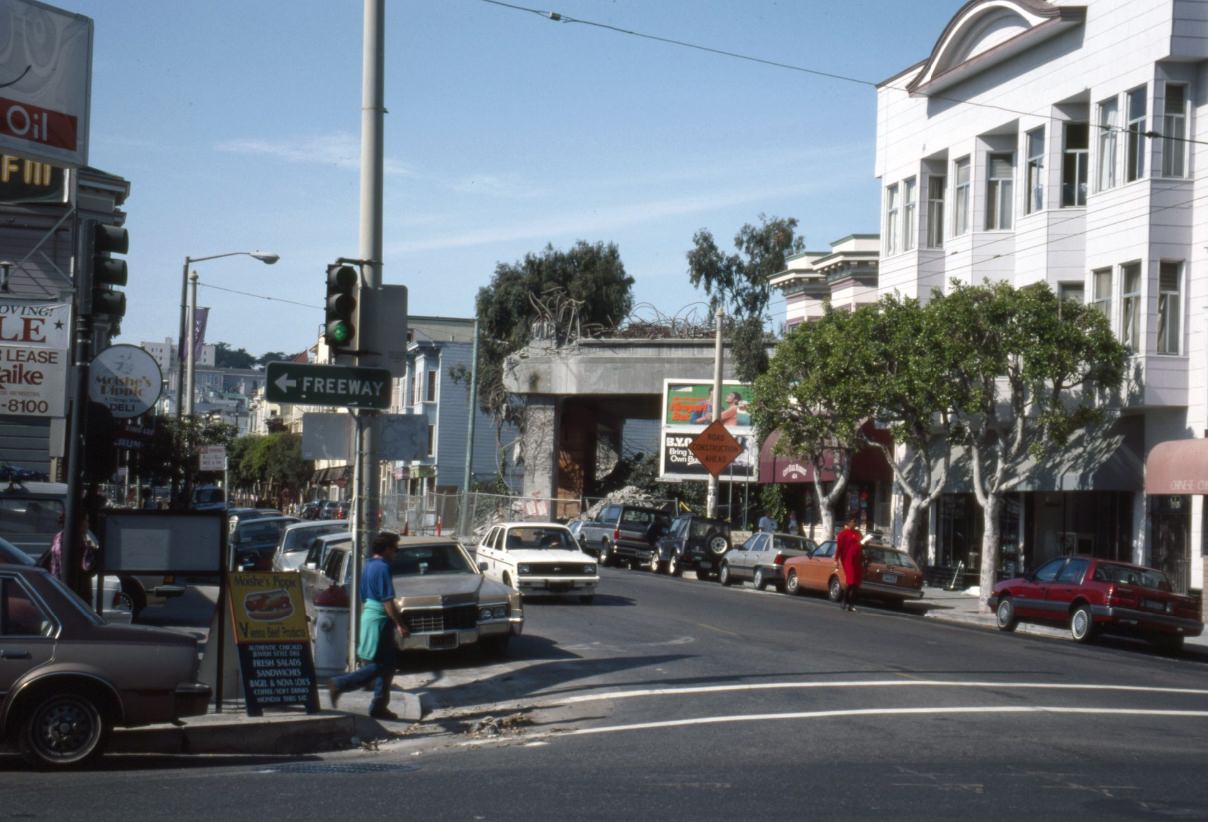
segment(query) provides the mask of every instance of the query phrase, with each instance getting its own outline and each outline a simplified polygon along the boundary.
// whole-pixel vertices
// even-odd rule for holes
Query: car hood
[[[465,573],[461,574],[435,574],[424,576],[397,576],[393,578],[397,599],[406,607],[429,605],[445,605],[463,603],[475,603],[482,599],[495,599],[507,601],[511,588],[477,574]]]
[[[552,562],[571,563],[594,563],[595,561],[592,557],[582,552],[563,549],[520,549],[508,551],[508,556],[512,558],[517,562],[532,563],[548,563]]]

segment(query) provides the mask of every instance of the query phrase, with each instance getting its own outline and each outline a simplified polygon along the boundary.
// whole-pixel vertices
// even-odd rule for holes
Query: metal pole
[[[360,596],[359,585],[363,564],[360,542],[363,537],[364,514],[361,504],[361,499],[354,497],[349,511],[351,533],[354,539],[354,549],[351,553],[353,588],[349,593],[350,605],[349,636],[347,660],[348,670],[355,670],[357,666],[357,647],[359,638]],[[364,442],[365,419],[358,410],[353,412],[354,423],[353,482],[354,494],[358,491],[364,478],[362,470],[362,450]]]
[[[187,314],[187,332],[186,336],[187,352],[184,394],[184,402],[185,426],[182,430],[185,448],[184,480],[181,498],[176,502],[186,510],[191,506],[192,480],[192,459],[193,449],[192,426],[194,410],[197,290],[198,274],[194,271],[189,274],[190,290]]]
[[[366,311],[366,301],[375,299],[382,282],[383,129],[384,107],[384,30],[385,0],[364,0],[360,231],[359,257],[363,262],[364,280],[358,307],[358,340],[375,339],[375,331],[370,327],[373,311]],[[356,483],[357,492],[364,504],[359,506],[362,519],[355,533],[357,556],[367,556],[373,534],[377,530],[380,508],[379,449],[374,430],[362,426],[358,431],[362,450],[359,455],[360,482]],[[355,615],[358,604],[359,566],[354,566],[352,601]]]
[[[61,561],[66,583],[74,590],[80,590],[79,575],[83,544],[79,537],[78,521],[84,515],[82,501],[85,419],[87,411],[89,362],[91,358],[91,267],[84,262],[90,255],[84,239],[92,224],[79,221],[77,212],[76,218],[77,238],[75,268],[75,298],[73,302],[75,328],[73,385],[71,399],[71,411],[67,426],[66,463],[67,497],[65,501],[61,548]],[[72,203],[76,202],[74,189]]]
[[[182,347],[185,343],[185,339],[188,307],[188,285],[189,267],[192,261],[190,257],[186,257],[183,266],[181,284],[180,319],[180,327],[177,345]],[[184,352],[177,349],[177,354],[175,366],[177,375],[176,390],[175,417],[178,422],[182,419],[183,385],[181,366]]]
[[[479,339],[479,321],[476,316],[474,323],[474,336],[473,340],[468,415],[468,428],[462,494],[461,514],[457,532],[459,537],[463,537],[468,533],[467,528],[469,517],[469,505],[472,477],[472,468],[475,437],[475,427],[477,412],[477,378]]]
[[[722,337],[722,323],[724,316],[724,311],[719,307],[716,311],[714,376],[711,407],[712,421],[716,422],[720,417],[723,400],[722,393],[723,350]],[[718,499],[719,483],[717,477],[710,475],[708,482],[707,515],[710,519],[716,516]]]

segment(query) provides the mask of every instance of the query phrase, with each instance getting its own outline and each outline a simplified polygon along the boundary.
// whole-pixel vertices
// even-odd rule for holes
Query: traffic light
[[[92,223],[90,260],[92,285],[92,315],[108,315],[118,321],[125,314],[125,294],[114,287],[126,286],[128,277],[126,260],[112,258],[110,254],[124,254],[128,252],[129,240],[127,230],[123,227],[98,223]]]
[[[338,350],[349,351],[357,349],[355,320],[360,286],[360,273],[356,267],[341,262],[327,266],[326,313],[324,331],[325,341],[329,347]]]

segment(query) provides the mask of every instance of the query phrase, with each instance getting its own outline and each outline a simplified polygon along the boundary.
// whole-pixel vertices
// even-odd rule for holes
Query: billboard
[[[713,386],[712,381],[669,379],[664,381],[660,437],[660,480],[707,480],[710,474],[689,449],[690,442],[712,422]],[[720,473],[719,479],[737,482],[755,482],[758,477],[758,446],[749,411],[752,394],[752,386],[731,382],[723,382],[720,420],[743,448],[743,452]]]
[[[37,302],[12,300],[0,302],[0,415],[55,417],[65,417],[65,396],[71,323],[71,305],[66,303]]]
[[[87,165],[93,23],[90,18],[32,0],[0,0],[0,151],[71,167]]]

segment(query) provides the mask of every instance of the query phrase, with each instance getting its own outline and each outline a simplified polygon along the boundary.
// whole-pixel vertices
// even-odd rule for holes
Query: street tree
[[[777,346],[770,360],[768,370],[753,383],[752,419],[764,438],[779,430],[778,452],[799,456],[811,465],[815,481],[811,484],[818,504],[823,533],[834,533],[834,507],[844,497],[850,473],[851,456],[865,443],[860,430],[876,409],[877,379],[881,366],[877,359],[877,346],[852,344],[871,337],[878,331],[875,311],[835,311],[828,304],[822,319],[794,327]],[[834,479],[828,483],[821,481],[828,472]]]
[[[256,362],[256,358],[243,348],[231,348],[226,342],[217,342],[215,346],[215,367],[222,368],[251,369]]]
[[[976,286],[953,282],[948,294],[934,294],[930,305],[951,349],[946,358],[953,367],[953,440],[968,449],[974,491],[983,513],[980,577],[980,598],[983,611],[994,584],[999,561],[1000,519],[1005,497],[1061,450],[1076,431],[1101,427],[1114,419],[1112,399],[1124,381],[1128,351],[1115,337],[1105,316],[1095,307],[1061,300],[1045,282],[1017,288],[1003,282]]]
[[[720,308],[732,318],[731,349],[734,353],[736,373],[741,381],[750,383],[768,368],[767,339],[764,329],[767,306],[771,296],[770,278],[785,270],[787,258],[804,250],[804,239],[796,235],[797,220],[793,218],[777,218],[759,214],[760,225],[745,224],[734,237],[735,253],[722,252],[709,229],[701,229],[693,236],[693,246],[687,253],[690,281],[694,287],[703,288],[708,296],[711,314]]]
[[[479,397],[481,409],[495,420],[497,439],[505,422],[518,423],[521,415],[504,388],[503,379],[505,358],[528,344],[537,333],[560,343],[577,336],[585,326],[613,328],[623,321],[632,308],[633,278],[626,274],[616,244],[578,242],[567,251],[548,245],[538,254],[527,254],[521,262],[497,264],[491,283],[478,291],[475,310],[480,322]]]

